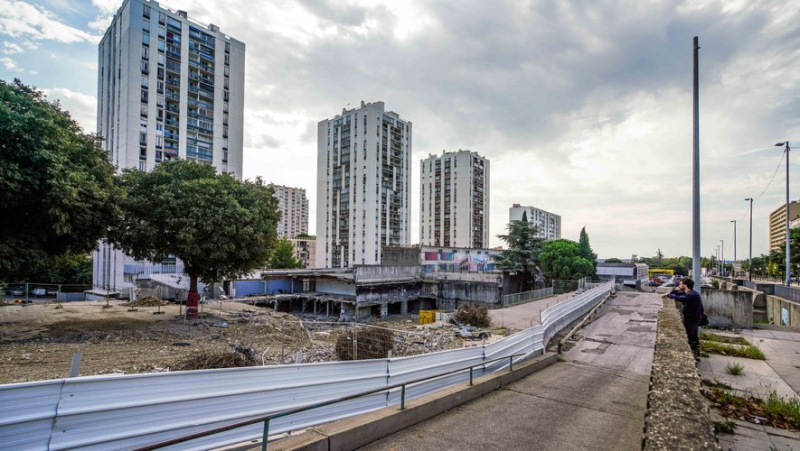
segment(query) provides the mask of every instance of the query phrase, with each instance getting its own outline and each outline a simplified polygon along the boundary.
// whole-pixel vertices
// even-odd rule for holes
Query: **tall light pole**
[[[750,222],[749,245],[749,256],[748,275],[748,279],[752,281],[752,269],[753,271],[752,264],[752,210],[753,198],[746,198],[745,201],[750,201]]]
[[[699,39],[696,35],[693,39],[693,152],[693,194],[692,207],[693,229],[692,258],[693,263],[692,274],[695,283],[701,283],[701,257],[700,234],[700,184],[699,169],[700,165],[699,146],[699,44]]]
[[[719,245],[716,245],[715,248],[715,255],[716,259],[715,270],[717,274],[718,277],[719,275],[720,262],[719,253]]]
[[[786,287],[790,286],[790,217],[789,182],[789,154],[790,152],[789,141],[781,142],[775,144],[776,147],[780,147],[785,146],[786,160],[786,236],[785,240],[786,248],[785,252],[786,254],[786,262],[785,275]]]
[[[735,266],[737,259],[737,220],[733,220],[731,221],[734,225],[734,250],[733,269],[733,275],[735,278]]]
[[[724,249],[724,240],[720,240],[721,246],[720,254],[721,264],[721,271],[723,278],[725,275],[725,270]]]

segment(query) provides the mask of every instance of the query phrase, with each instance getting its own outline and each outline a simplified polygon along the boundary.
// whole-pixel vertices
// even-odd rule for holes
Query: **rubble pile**
[[[123,306],[130,307],[154,307],[165,306],[170,304],[169,302],[157,298],[153,296],[145,296],[134,301],[122,304]]]

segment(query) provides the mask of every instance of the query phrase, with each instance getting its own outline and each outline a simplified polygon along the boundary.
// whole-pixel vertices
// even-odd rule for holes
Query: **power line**
[[[777,165],[772,177],[767,185],[761,193],[753,199],[753,202],[761,198],[769,188],[774,180],[781,165],[785,156],[785,152],[782,152],[780,161]],[[749,211],[749,207],[748,207],[740,220],[744,220],[747,216]]]

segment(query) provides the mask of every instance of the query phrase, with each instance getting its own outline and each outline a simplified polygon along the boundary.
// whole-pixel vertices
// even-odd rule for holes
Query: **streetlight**
[[[721,262],[721,272],[723,277],[725,277],[725,270],[724,249],[724,240],[720,240],[721,244],[720,256]]]
[[[790,216],[789,209],[790,205],[789,196],[789,154],[790,150],[789,141],[781,142],[775,144],[776,147],[781,147],[785,146],[786,158],[786,232],[786,236],[785,240],[786,244],[786,268],[785,270],[786,286],[790,286]]]
[[[749,251],[749,258],[748,275],[748,279],[752,281],[752,269],[753,271],[752,264],[752,210],[753,198],[746,198],[745,201],[750,201],[750,228]]]
[[[720,260],[719,255],[719,245],[716,245],[715,248],[715,255],[716,259],[715,266],[716,266],[715,271],[716,269],[717,276],[719,276]]]
[[[735,266],[737,259],[736,255],[737,253],[737,220],[733,220],[729,222],[732,222],[734,225],[734,261],[733,259],[734,270],[733,274],[735,278]]]

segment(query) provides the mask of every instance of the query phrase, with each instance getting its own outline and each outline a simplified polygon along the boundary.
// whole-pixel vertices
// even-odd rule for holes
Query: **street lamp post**
[[[719,248],[719,245],[715,245],[715,255],[716,259],[715,266],[715,271],[717,275],[718,277],[720,273],[719,271],[720,269]]]
[[[746,198],[745,201],[750,201],[750,222],[749,245],[749,256],[748,275],[748,279],[752,281],[752,269],[753,271],[752,264],[752,210],[753,198]]]
[[[790,150],[789,141],[781,142],[775,144],[776,147],[781,147],[785,146],[786,158],[786,226],[786,235],[785,239],[786,251],[786,262],[785,275],[786,287],[790,286],[790,270],[791,266],[790,251],[790,217],[789,182],[789,156]]]
[[[735,278],[735,265],[737,261],[737,220],[733,220],[731,221],[734,225],[734,249],[733,270],[733,275]]]
[[[724,240],[720,240],[721,244],[720,252],[721,266],[721,272],[723,277],[725,277],[725,270],[724,249]]]

